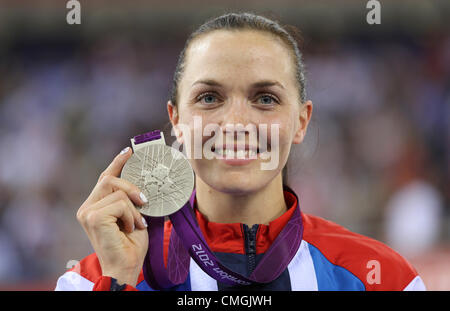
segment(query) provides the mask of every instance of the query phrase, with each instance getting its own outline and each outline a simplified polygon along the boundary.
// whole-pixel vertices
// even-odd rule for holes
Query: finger
[[[100,182],[104,177],[109,175],[114,176],[119,176],[123,168],[123,167],[132,154],[131,149],[130,147],[126,147],[117,155],[106,169],[100,174],[98,182]]]
[[[121,226],[123,231],[128,232],[132,232],[134,229],[134,218],[132,213],[124,200],[119,200],[101,208],[93,209],[89,209],[82,211],[77,214],[78,219],[87,233],[89,235],[96,232],[99,228],[104,228],[108,224],[116,224],[120,219]]]
[[[87,204],[96,202],[102,199],[108,195],[116,191],[120,190],[126,193],[133,203],[137,205],[142,205],[148,202],[147,198],[145,196],[138,187],[127,180],[109,175],[106,175],[94,188],[92,192],[85,202],[89,203]]]
[[[121,190],[117,190],[99,201],[93,205],[89,207],[89,210],[97,210],[105,207],[117,201],[122,200],[126,202],[133,215],[135,226],[139,229],[143,229],[147,228],[145,220],[125,192]]]
[[[103,208],[98,210],[98,213],[105,215],[105,218],[110,218],[112,222],[117,222],[121,228],[123,232],[129,233],[133,232],[135,228],[135,220],[132,211],[129,206],[124,200],[120,200],[108,205]]]

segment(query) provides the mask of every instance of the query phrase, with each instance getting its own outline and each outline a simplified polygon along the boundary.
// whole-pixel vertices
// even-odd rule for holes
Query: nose
[[[231,98],[229,103],[227,105],[222,117],[222,122],[221,126],[224,132],[231,130],[236,125],[240,124],[245,125],[249,123],[250,119],[250,106],[248,102],[245,98]]]
[[[221,127],[222,133],[231,139],[238,141],[244,139],[247,135],[246,134],[256,135],[256,133],[250,133],[256,131],[253,128],[252,115],[251,106],[247,99],[243,98],[235,98],[230,100],[223,114]]]

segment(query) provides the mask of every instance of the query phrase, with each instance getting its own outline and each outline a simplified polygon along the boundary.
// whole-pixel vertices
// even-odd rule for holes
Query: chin
[[[241,172],[229,171],[223,174],[216,174],[208,176],[206,179],[207,180],[203,179],[209,186],[219,192],[239,195],[243,195],[251,193],[256,192],[265,187],[272,181],[274,176],[267,174],[259,174],[262,172],[256,172],[256,174],[252,172],[245,171]]]
[[[255,161],[247,165],[228,165],[219,160],[209,160],[201,159],[199,160],[193,160],[191,164],[196,174],[202,181],[204,183],[216,191],[224,193],[239,195],[243,195],[257,192],[266,187],[280,174],[281,170],[260,170],[260,161]]]

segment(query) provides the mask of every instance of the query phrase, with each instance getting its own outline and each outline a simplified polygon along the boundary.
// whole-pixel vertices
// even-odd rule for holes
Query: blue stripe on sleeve
[[[342,267],[333,264],[314,246],[309,243],[309,249],[313,262],[317,280],[318,288],[319,291],[365,291],[365,287],[362,281],[349,271]]]

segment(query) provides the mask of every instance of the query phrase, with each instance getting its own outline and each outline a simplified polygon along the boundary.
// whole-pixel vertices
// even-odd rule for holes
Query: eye
[[[279,100],[274,96],[270,94],[264,94],[259,97],[259,103],[261,103],[263,105],[270,105],[279,103]]]
[[[196,98],[198,102],[199,101],[203,101],[206,104],[214,104],[216,102],[217,98],[217,96],[211,93],[204,93],[200,95]]]

